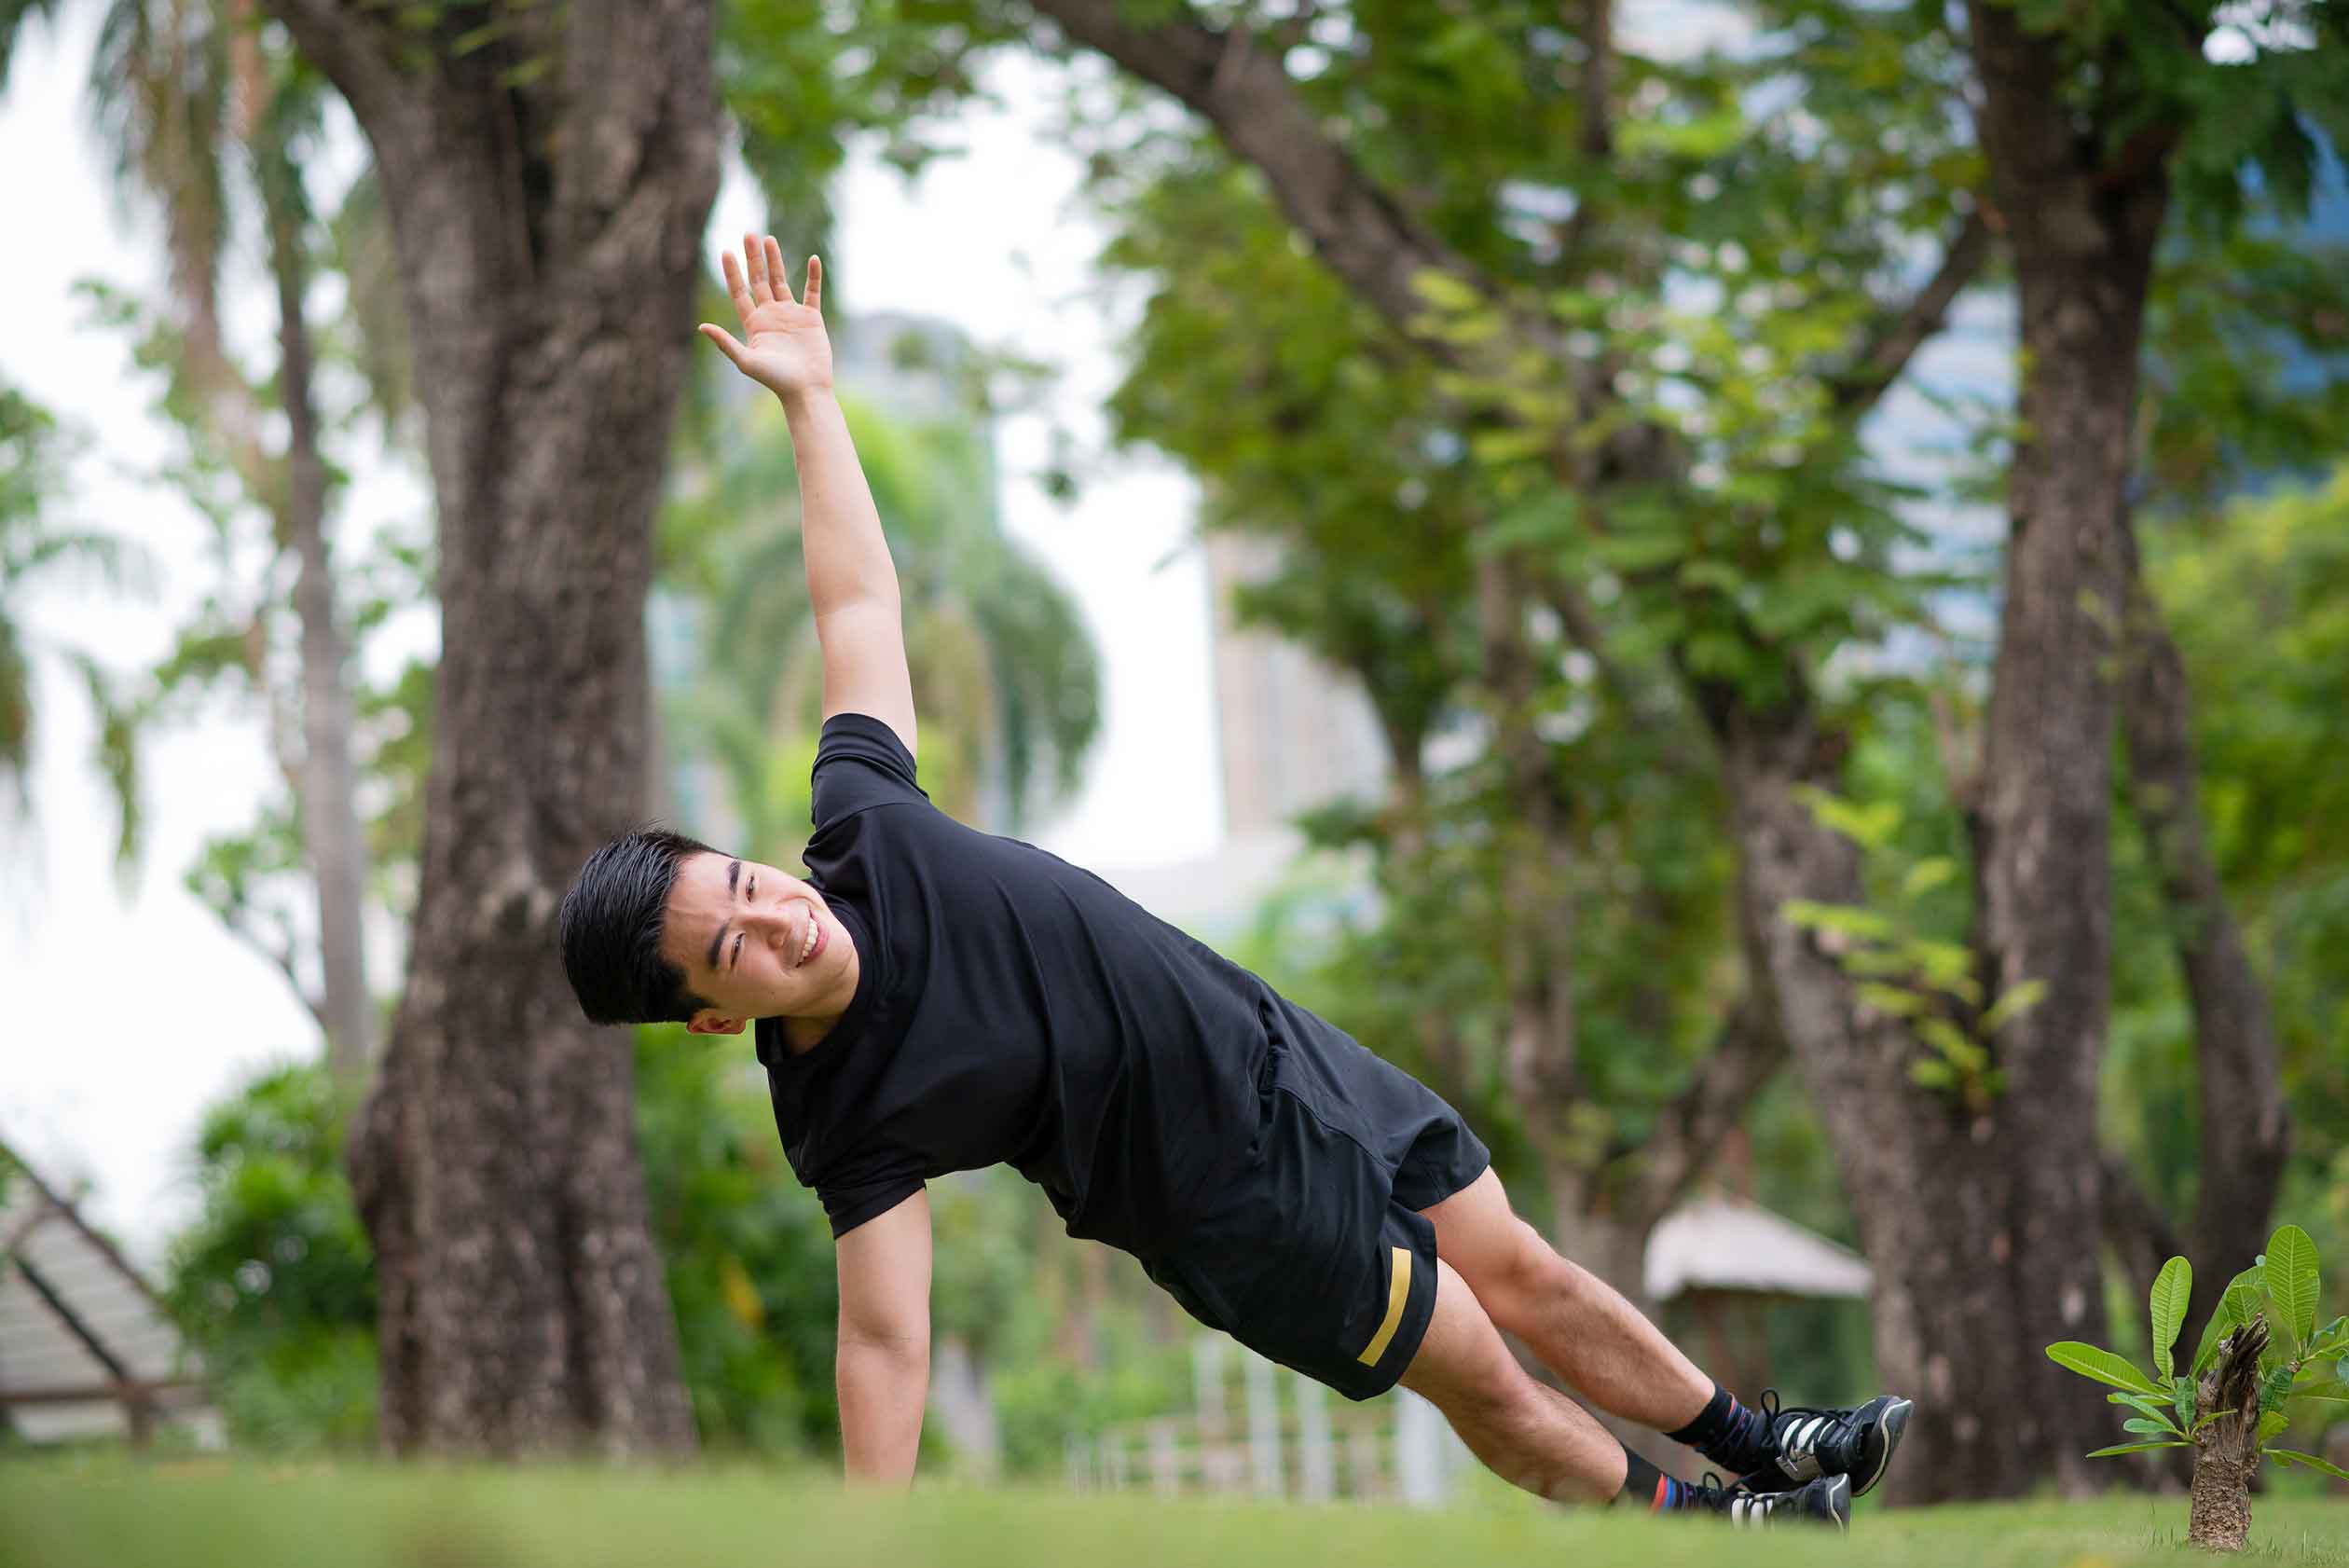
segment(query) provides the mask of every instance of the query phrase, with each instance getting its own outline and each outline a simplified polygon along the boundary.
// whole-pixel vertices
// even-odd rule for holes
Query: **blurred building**
[[[1241,626],[1234,612],[1234,590],[1269,576],[1279,563],[1275,545],[1265,540],[1217,532],[1203,542],[1213,603],[1214,676],[1226,837],[1242,840],[1286,832],[1299,814],[1341,798],[1374,798],[1384,789],[1382,738],[1370,702],[1355,680],[1271,632]]]
[[[1271,631],[1242,626],[1235,612],[1235,592],[1268,576],[1277,566],[1276,545],[1260,539],[1216,532],[1202,542],[1212,597],[1210,640],[1222,827],[1219,842],[1204,855],[1174,862],[1096,865],[1091,868],[1161,917],[1211,942],[1231,937],[1251,922],[1268,897],[1289,880],[1307,846],[1296,824],[1299,816],[1339,800],[1376,802],[1386,789],[1383,744],[1373,708],[1357,680]],[[1330,913],[1370,897],[1366,860],[1318,884],[1311,901]]]

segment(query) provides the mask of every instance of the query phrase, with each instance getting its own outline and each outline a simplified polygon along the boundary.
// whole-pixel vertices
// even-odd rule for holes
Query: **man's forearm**
[[[848,1480],[903,1485],[914,1474],[926,1400],[929,1361],[927,1342],[873,1341],[843,1336],[836,1348],[836,1381]]]
[[[898,580],[871,491],[858,458],[840,405],[829,387],[792,393],[782,400],[794,446],[800,483],[804,561],[813,608],[817,616],[860,602],[899,603]]]

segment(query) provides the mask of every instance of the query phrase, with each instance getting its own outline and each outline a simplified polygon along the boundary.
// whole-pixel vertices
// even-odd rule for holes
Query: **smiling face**
[[[855,997],[859,959],[848,933],[812,886],[768,865],[707,852],[681,860],[668,897],[661,943],[663,956],[684,970],[686,988],[709,1002],[688,1021],[692,1033],[740,1033],[748,1020],[771,1016],[827,1024],[844,1012]]]

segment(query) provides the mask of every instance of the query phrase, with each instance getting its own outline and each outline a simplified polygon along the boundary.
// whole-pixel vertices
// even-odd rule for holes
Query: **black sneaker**
[[[1791,1523],[1829,1525],[1840,1534],[1848,1530],[1850,1513],[1851,1485],[1848,1477],[1839,1475],[1821,1478],[1793,1489],[1756,1492],[1736,1487],[1725,1489],[1710,1474],[1703,1484],[1690,1484],[1686,1508],[1716,1513],[1740,1527],[1769,1528]]]
[[[1770,1463],[1740,1479],[1739,1486],[1756,1492],[1774,1492],[1800,1487],[1823,1476],[1848,1478],[1854,1496],[1870,1492],[1883,1477],[1914,1408],[1910,1399],[1883,1395],[1858,1407],[1839,1409],[1779,1408],[1775,1390],[1765,1390],[1761,1402],[1780,1453]]]

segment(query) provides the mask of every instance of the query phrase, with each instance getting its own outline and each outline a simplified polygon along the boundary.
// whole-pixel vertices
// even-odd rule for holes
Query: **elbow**
[[[927,1327],[856,1325],[844,1320],[838,1331],[839,1349],[845,1354],[852,1350],[893,1364],[927,1366],[930,1354],[930,1337]]]

